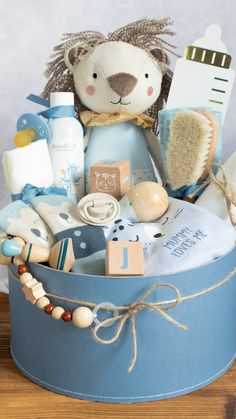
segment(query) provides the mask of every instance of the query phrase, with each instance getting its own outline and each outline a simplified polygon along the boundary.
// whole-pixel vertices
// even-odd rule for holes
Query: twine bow
[[[222,180],[218,179],[211,169],[210,173],[209,171],[210,178],[220,189],[225,197],[227,209],[231,224],[235,227],[236,225],[236,219],[233,212],[233,206],[236,206],[236,201],[233,197],[232,193],[229,187],[229,183],[225,170],[223,166],[217,163],[213,163],[213,165],[212,166],[217,168],[221,171],[222,175]]]
[[[126,323],[130,319],[131,323],[133,342],[133,353],[131,361],[127,372],[131,372],[133,369],[137,359],[137,346],[136,323],[136,317],[139,312],[145,309],[153,310],[175,326],[183,330],[187,330],[187,327],[176,320],[168,314],[167,315],[166,311],[173,310],[181,301],[181,296],[179,291],[174,285],[166,283],[157,283],[151,287],[145,292],[140,300],[134,303],[129,304],[125,307],[104,307],[105,310],[113,311],[118,309],[123,311],[123,313],[113,316],[104,320],[97,324],[93,330],[93,336],[96,341],[101,344],[108,345],[113,343],[117,341]],[[145,298],[151,294],[157,289],[162,287],[169,288],[175,292],[175,299],[169,305],[158,302],[149,303],[145,301]],[[98,334],[99,330],[103,327],[108,325],[112,322],[119,322],[116,330],[112,337],[108,339],[101,338]]]

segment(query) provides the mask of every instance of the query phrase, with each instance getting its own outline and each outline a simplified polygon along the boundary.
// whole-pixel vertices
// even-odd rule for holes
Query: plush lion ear
[[[158,63],[160,66],[163,73],[164,74],[167,72],[170,62],[169,58],[165,51],[159,48],[155,48],[149,51],[150,53]]]
[[[75,45],[65,51],[64,57],[65,63],[69,70],[73,72],[74,67],[77,63],[78,59],[78,46]]]

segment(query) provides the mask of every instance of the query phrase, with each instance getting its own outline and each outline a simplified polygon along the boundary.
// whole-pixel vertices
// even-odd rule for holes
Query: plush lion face
[[[73,73],[75,89],[82,103],[89,109],[98,113],[109,112],[128,112],[138,114],[143,112],[149,108],[157,99],[160,95],[163,71],[159,59],[159,50],[155,49],[148,53],[143,49],[121,41],[109,41],[96,46],[92,51],[88,53],[78,62],[73,59],[74,55],[74,47],[66,51],[65,56],[65,61],[67,66]]]

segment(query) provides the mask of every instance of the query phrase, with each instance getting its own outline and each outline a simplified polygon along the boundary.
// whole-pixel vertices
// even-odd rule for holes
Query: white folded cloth
[[[38,187],[48,187],[52,185],[53,181],[53,172],[46,139],[33,142],[29,145],[4,152],[2,160],[6,179],[9,190],[12,195],[20,194],[27,183],[31,184]]]
[[[107,240],[136,242],[139,241],[143,243],[144,257],[145,275],[158,275],[177,272],[195,268],[208,263],[219,257],[223,256],[232,250],[235,245],[236,239],[236,232],[233,227],[206,209],[190,203],[173,198],[169,198],[169,207],[166,213],[158,220],[152,223],[133,223],[128,220],[123,219],[119,219],[105,229]]]

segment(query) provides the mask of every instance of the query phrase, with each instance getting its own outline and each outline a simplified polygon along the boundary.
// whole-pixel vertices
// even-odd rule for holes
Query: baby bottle
[[[214,110],[222,113],[222,123],[226,113],[235,75],[234,70],[230,69],[231,57],[227,52],[225,45],[221,42],[221,29],[217,24],[212,24],[207,27],[204,37],[200,38],[191,45],[185,48],[184,57],[177,60],[166,108],[168,109],[186,107],[209,107]]]
[[[84,196],[84,158],[83,135],[83,130],[81,125],[78,120],[74,117],[74,94],[71,92],[58,92],[50,94],[50,108],[54,107],[62,110],[65,106],[65,116],[54,117],[50,125],[51,139],[49,142],[49,149],[54,175],[54,184],[58,187],[65,188],[67,192],[67,196],[76,201],[80,199]],[[63,112],[59,112],[58,115],[64,114]],[[67,112],[70,108],[72,112]]]

